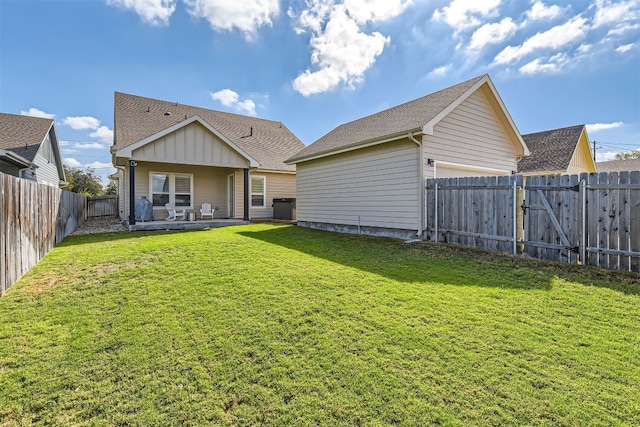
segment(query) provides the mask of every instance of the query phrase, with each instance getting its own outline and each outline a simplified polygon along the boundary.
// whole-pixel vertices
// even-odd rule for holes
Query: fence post
[[[580,260],[581,264],[586,265],[585,261],[586,251],[586,235],[587,231],[586,220],[586,180],[581,178],[580,182],[580,186],[581,210],[582,210],[581,217],[581,227],[580,250]]]
[[[434,226],[435,240],[436,244],[439,240],[438,235],[438,182],[436,181],[434,185],[435,192],[434,197],[435,197],[434,206],[435,210],[434,215]]]

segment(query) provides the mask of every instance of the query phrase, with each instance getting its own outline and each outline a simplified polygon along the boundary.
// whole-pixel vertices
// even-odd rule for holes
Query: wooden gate
[[[525,193],[524,202],[521,207],[524,211],[524,235],[523,242],[525,254],[535,258],[568,262],[581,262],[580,253],[582,231],[584,227],[584,212],[583,203],[584,191],[581,191],[581,184],[578,175],[537,176],[528,177],[524,186]]]
[[[108,195],[106,196],[96,196],[87,198],[87,202],[86,217],[89,218],[107,216],[116,216],[119,214],[118,199],[117,195]]]

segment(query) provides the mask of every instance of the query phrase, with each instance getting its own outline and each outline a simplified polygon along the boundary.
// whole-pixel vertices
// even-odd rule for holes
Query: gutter
[[[424,230],[424,217],[426,212],[425,207],[424,163],[424,152],[422,142],[415,138],[412,132],[408,132],[407,137],[418,146],[418,200],[419,204],[416,237],[421,237]]]

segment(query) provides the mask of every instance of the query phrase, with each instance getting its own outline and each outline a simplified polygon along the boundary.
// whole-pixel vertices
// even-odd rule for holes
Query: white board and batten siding
[[[472,94],[434,126],[433,135],[425,135],[423,139],[425,168],[425,178],[434,178],[434,168],[426,163],[428,159],[435,159],[437,178],[466,176],[506,175],[517,169],[517,160],[515,148],[508,134],[489,101],[480,89]],[[466,169],[458,165],[464,165],[472,167]]]
[[[419,216],[419,163],[416,143],[405,139],[397,142],[393,142],[304,162],[297,163],[297,221],[303,222],[400,229],[411,230],[415,229]]]
[[[143,161],[174,163],[209,166],[243,168],[249,167],[250,162],[199,123],[195,122],[168,134],[133,151],[133,159]]]

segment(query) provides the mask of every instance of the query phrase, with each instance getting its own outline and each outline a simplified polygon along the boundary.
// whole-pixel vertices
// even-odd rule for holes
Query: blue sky
[[[590,138],[598,142],[599,161],[617,152],[640,148],[640,0],[594,0],[572,1],[550,0],[240,0],[0,0],[0,112],[54,117],[66,164],[76,167],[93,167],[104,178],[111,172],[109,147],[112,143],[114,91],[120,92],[282,121],[307,145],[338,125],[421,96],[488,72],[522,134],[578,124],[587,124]]]

